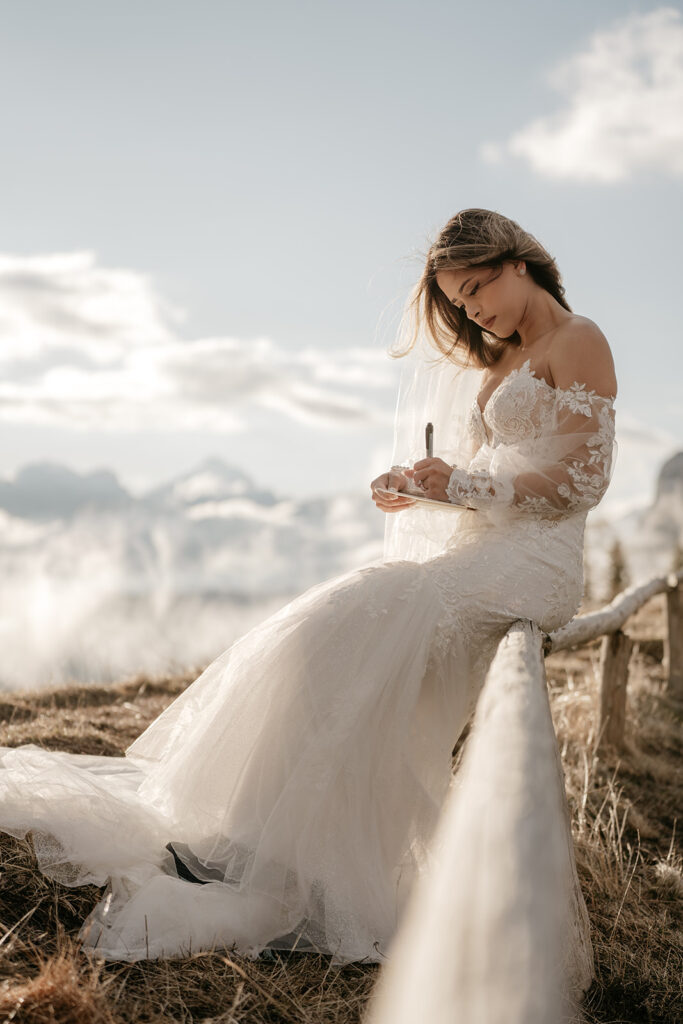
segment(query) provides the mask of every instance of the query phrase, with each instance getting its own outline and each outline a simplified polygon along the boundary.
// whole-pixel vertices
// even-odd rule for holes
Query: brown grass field
[[[666,693],[661,661],[665,603],[659,595],[628,622],[625,630],[639,642],[632,658],[629,682],[625,750],[596,755],[599,641],[578,650],[548,656],[546,666],[553,717],[561,751],[573,824],[578,869],[591,920],[598,976],[586,998],[585,1022],[672,1024],[683,1021],[683,863],[680,834],[683,805],[683,704]],[[178,960],[110,964],[87,957],[74,940],[81,923],[102,892],[93,886],[71,889],[45,879],[36,869],[31,843],[0,835],[2,853],[0,896],[0,1021],[16,1024],[110,1024],[122,1022],[202,1022],[208,1024],[343,1024],[361,1021],[379,966],[358,964],[331,969],[328,958],[304,953],[275,955],[269,961],[234,960],[218,951]],[[0,745],[35,743],[50,749],[117,755],[201,672],[201,666],[181,677],[158,679],[135,678],[110,687],[75,687],[40,693],[0,695]],[[466,743],[467,729],[456,751],[456,766]]]

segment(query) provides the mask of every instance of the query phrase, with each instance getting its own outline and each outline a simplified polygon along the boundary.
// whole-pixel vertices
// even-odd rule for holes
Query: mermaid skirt
[[[498,644],[515,618],[530,618],[548,631],[566,622],[578,606],[582,582],[565,557],[536,551],[530,573],[528,548],[490,531],[484,541],[474,535],[428,562],[374,562],[312,587],[231,645],[134,741],[122,758],[48,752],[31,745],[0,749],[0,829],[20,837],[31,831],[41,871],[68,885],[94,883],[107,889],[79,932],[85,946],[107,959],[124,960],[180,956],[220,946],[253,958],[266,948],[314,950],[332,955],[333,963],[384,960],[416,878],[429,869],[431,839],[450,784],[452,750],[474,708]],[[203,884],[179,878],[168,843],[191,860],[192,872]]]

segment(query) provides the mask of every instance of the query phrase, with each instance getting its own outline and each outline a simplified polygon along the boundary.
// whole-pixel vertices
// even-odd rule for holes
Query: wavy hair
[[[429,340],[445,357],[459,364],[485,367],[495,363],[510,344],[518,345],[522,342],[517,331],[504,341],[488,333],[467,317],[465,311],[452,304],[437,285],[436,275],[439,270],[450,269],[457,270],[474,267],[501,268],[505,261],[523,260],[532,279],[555,298],[565,309],[571,312],[556,262],[536,238],[514,221],[495,211],[477,208],[462,210],[451,218],[428,249],[424,270],[406,307],[399,334],[399,343],[403,342],[402,351],[389,350],[389,355],[397,359],[410,353],[422,328]]]

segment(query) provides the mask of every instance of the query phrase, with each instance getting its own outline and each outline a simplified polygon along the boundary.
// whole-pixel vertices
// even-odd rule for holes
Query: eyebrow
[[[472,277],[477,275],[472,275],[471,277],[467,279],[463,282],[458,290],[458,294],[462,294],[462,290],[468,282],[472,280]],[[451,299],[451,303],[455,305],[455,299]]]

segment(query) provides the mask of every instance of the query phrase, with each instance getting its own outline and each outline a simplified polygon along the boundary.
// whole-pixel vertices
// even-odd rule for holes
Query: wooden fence
[[[610,745],[617,749],[623,748],[629,663],[634,646],[633,638],[622,631],[622,627],[630,617],[655,595],[667,593],[667,617],[663,647],[663,659],[667,692],[683,701],[683,584],[683,570],[625,589],[605,608],[575,618],[562,628],[550,634],[544,634],[543,655],[583,645],[602,636],[603,640],[600,655],[600,714],[598,732],[598,749]]]
[[[444,805],[434,839],[431,866],[418,879],[367,1009],[365,1024],[413,1024],[419,1020],[447,1024],[457,1021],[485,1024],[552,1024],[583,1019],[579,1002],[595,976],[589,920],[578,877],[561,760],[550,712],[544,656],[603,637],[601,660],[600,743],[620,746],[623,741],[629,659],[635,642],[620,627],[655,594],[667,593],[667,619],[664,656],[668,692],[683,700],[683,570],[622,591],[606,608],[577,617],[558,631],[546,635],[528,618],[514,621],[499,645],[478,700],[464,757]]]

